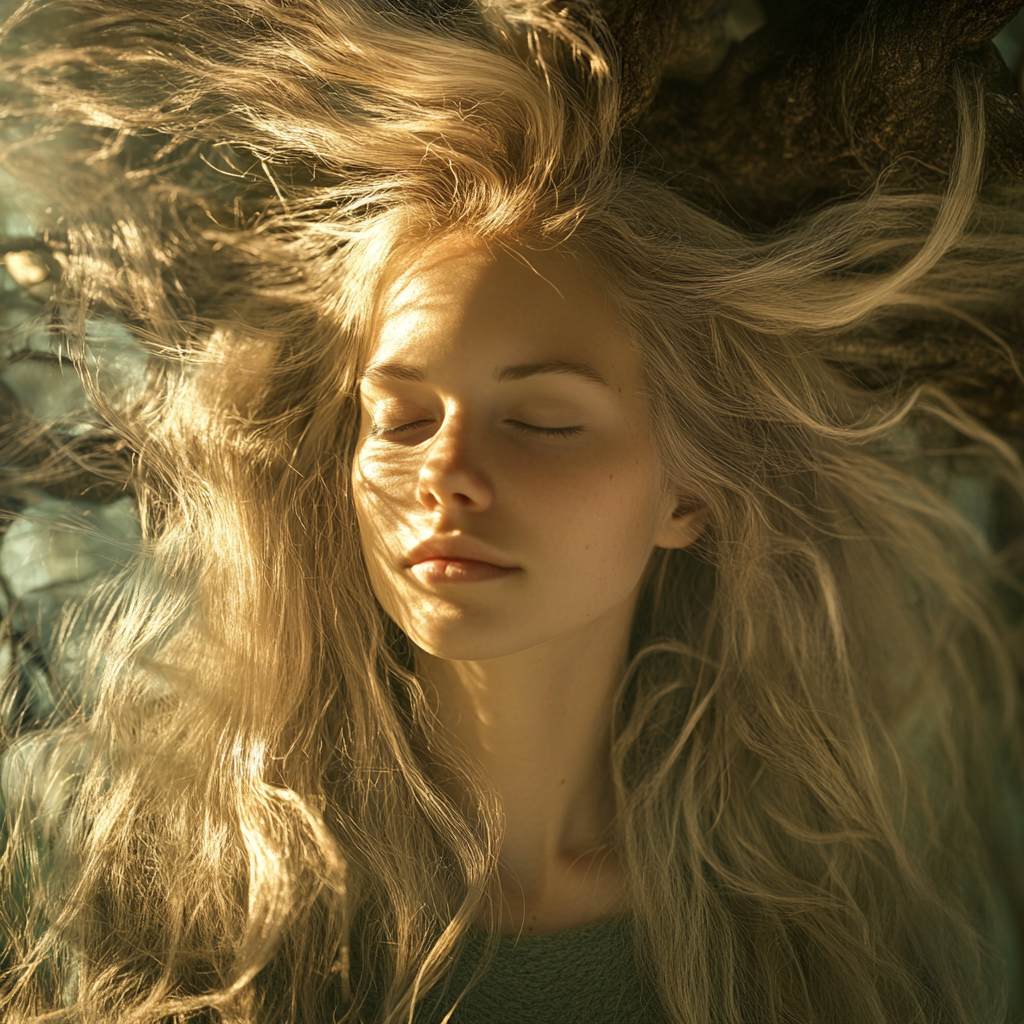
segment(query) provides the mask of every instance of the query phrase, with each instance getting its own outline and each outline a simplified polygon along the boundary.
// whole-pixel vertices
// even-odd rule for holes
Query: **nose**
[[[494,499],[491,483],[478,464],[479,453],[475,451],[469,428],[455,417],[448,416],[430,442],[428,453],[420,471],[417,493],[420,503],[430,511],[453,509],[468,511],[485,511]]]

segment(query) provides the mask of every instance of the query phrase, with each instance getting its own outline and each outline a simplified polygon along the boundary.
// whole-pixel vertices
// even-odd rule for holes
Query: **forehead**
[[[555,252],[489,250],[480,244],[454,243],[433,250],[393,282],[384,295],[367,359],[370,364],[402,362],[420,365],[453,361],[466,368],[478,365],[488,369],[501,362],[524,363],[556,360],[592,365],[599,374],[622,385],[635,385],[638,374],[636,357],[615,308],[603,293],[596,275],[574,259]]]

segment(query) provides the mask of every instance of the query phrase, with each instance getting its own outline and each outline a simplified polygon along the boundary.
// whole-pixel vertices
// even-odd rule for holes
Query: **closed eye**
[[[379,427],[375,425],[371,428],[373,436],[391,436],[414,430],[423,426],[431,422],[430,420],[424,419],[390,427]]]
[[[583,431],[583,426],[572,426],[556,428],[543,427],[530,424],[512,419],[505,421],[518,430],[529,433],[555,437],[567,437],[576,435]]]

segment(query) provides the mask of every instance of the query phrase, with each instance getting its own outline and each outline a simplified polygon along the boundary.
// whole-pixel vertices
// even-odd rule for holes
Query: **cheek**
[[[587,576],[641,572],[653,546],[666,501],[659,487],[659,477],[653,457],[647,453],[630,451],[614,461],[604,458],[589,466],[575,465],[547,480],[534,478],[531,493],[537,522],[546,534],[550,557],[562,563],[576,562],[580,574]]]
[[[411,456],[393,452],[387,459],[376,457],[369,446],[358,448],[353,465],[351,479],[354,502],[361,527],[379,535],[394,534],[399,528],[402,519],[401,510],[408,507],[414,499],[419,466]]]
[[[353,500],[360,533],[360,541],[370,578],[378,599],[386,603],[383,591],[388,590],[388,570],[395,558],[395,545],[401,545],[404,536],[408,531],[402,511],[401,492],[404,488],[404,475],[396,471],[392,465],[357,451],[352,470],[351,483]]]
[[[393,500],[394,496],[408,488],[409,481],[415,477],[419,469],[419,463],[414,449],[404,449],[400,446],[392,446],[385,456],[381,455],[371,439],[363,442],[357,447],[352,472],[353,485],[362,495],[362,500],[367,503],[384,500]]]

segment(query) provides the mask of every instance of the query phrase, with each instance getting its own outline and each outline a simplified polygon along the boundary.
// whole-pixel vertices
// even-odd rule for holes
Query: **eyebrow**
[[[555,373],[575,376],[610,388],[608,381],[596,370],[587,364],[560,360],[550,360],[545,362],[509,365],[494,373],[494,379],[498,382],[516,381],[542,374]],[[368,366],[359,379],[384,379],[426,382],[427,376],[423,370],[410,364],[398,362],[386,362]]]
[[[499,382],[514,380],[519,380],[540,374],[555,373],[574,375],[609,388],[609,383],[601,374],[588,364],[556,360],[531,364],[519,364],[505,367],[495,375],[495,379]]]
[[[374,380],[379,379],[402,380],[417,382],[426,382],[426,375],[422,370],[409,364],[394,362],[386,362],[368,365],[359,378],[360,383],[364,379]]]

